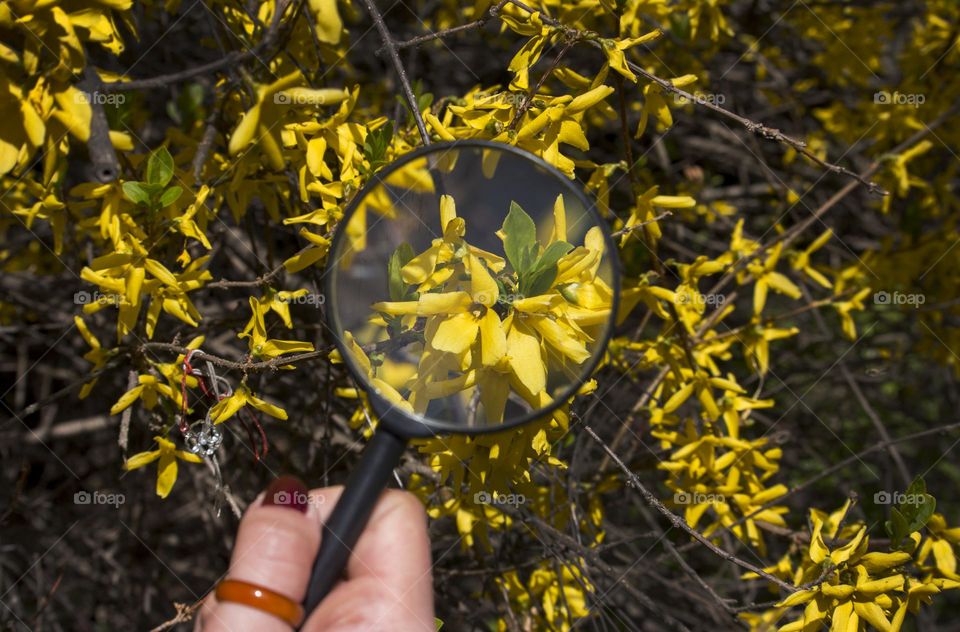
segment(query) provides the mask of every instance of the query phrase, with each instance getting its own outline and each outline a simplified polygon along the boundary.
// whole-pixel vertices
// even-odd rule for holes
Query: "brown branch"
[[[197,612],[202,607],[204,599],[201,599],[192,604],[174,603],[177,613],[173,618],[153,628],[150,632],[163,632],[174,627],[192,620]]]
[[[278,368],[292,363],[326,356],[331,350],[330,348],[286,356],[277,357],[266,361],[252,362],[250,357],[245,361],[241,362],[231,361],[199,350],[193,351],[193,359],[208,361],[217,366],[246,372]],[[140,345],[136,348],[142,353],[151,350],[164,351],[184,355],[192,351],[185,347],[170,343],[148,342]]]
[[[86,94],[91,111],[89,136],[87,142],[88,154],[94,169],[94,177],[101,183],[113,182],[120,175],[120,166],[115,149],[109,135],[109,126],[103,104],[99,96],[104,91],[102,81],[92,65],[84,68],[83,79],[77,86]]]
[[[867,187],[870,192],[885,196],[890,193],[877,184],[869,180],[864,176],[839,165],[823,160],[808,149],[806,142],[792,137],[775,128],[768,126],[735,113],[706,99],[699,99],[694,95],[647,71],[632,62],[627,61],[627,65],[630,70],[656,84],[665,90],[713,111],[742,125],[746,130],[763,138],[781,143],[791,147],[812,161],[831,172],[849,177],[862,185]]]
[[[229,288],[256,287],[268,286],[274,280],[285,270],[285,266],[282,263],[266,273],[257,277],[256,279],[244,281],[238,280],[221,279],[217,281],[206,284],[204,288],[224,289]],[[315,246],[311,245],[303,248],[293,256],[301,255]]]
[[[100,415],[91,416],[64,421],[45,429],[39,429],[24,436],[24,441],[29,444],[42,444],[51,440],[64,439],[79,436],[86,436],[115,426],[119,418]]]
[[[422,114],[410,84],[396,46],[392,38],[391,34],[373,0],[362,0],[381,36],[384,45],[387,49],[392,63],[400,81],[402,92],[414,118],[424,145],[431,145],[429,134],[426,129]]]
[[[394,42],[394,46],[398,51],[409,47],[417,47],[425,43],[460,33],[480,28],[492,19],[499,18],[499,12],[502,8],[509,0],[501,0],[498,4],[491,7],[487,13],[482,17],[468,23],[419,36],[400,42]],[[385,44],[376,52],[381,53],[385,47]]]
[[[515,130],[524,115],[530,108],[537,94],[547,80],[557,68],[559,63],[565,55],[575,43],[575,40],[569,38],[553,60],[551,64],[544,72],[536,84],[528,91],[508,127],[509,130]]]
[[[205,121],[205,128],[201,139],[198,145],[191,165],[194,178],[194,185],[197,186],[201,179],[204,165],[209,154],[212,149],[217,133],[216,121],[220,114],[220,103],[217,101]]]
[[[649,224],[659,221],[673,215],[671,211],[665,211],[650,219],[643,221],[630,227],[621,229],[610,234],[610,237],[614,239],[631,233]]]
[[[470,30],[481,27],[493,17],[488,14],[482,18],[476,20],[462,25],[423,35],[399,42],[395,42],[394,46],[398,51],[410,47],[417,47],[427,42]],[[386,47],[382,47],[377,51],[379,53]]]
[[[695,570],[678,551],[671,541],[665,537],[658,538],[658,540],[677,563],[688,577],[689,577],[703,589],[716,604],[727,614],[733,616],[734,622],[736,622],[735,611],[729,600],[721,597]],[[637,505],[648,525],[652,528],[657,528],[658,526],[648,510],[637,502]],[[667,535],[661,530],[662,536]],[[742,624],[738,627],[744,627]]]
[[[22,420],[23,418],[64,397],[74,390],[91,381],[98,378],[113,368],[113,364],[109,364],[102,368],[74,381],[48,396],[27,406],[2,422],[4,424],[14,419]]]

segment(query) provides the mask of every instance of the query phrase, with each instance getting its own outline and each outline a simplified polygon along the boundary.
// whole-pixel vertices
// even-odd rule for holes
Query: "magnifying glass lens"
[[[371,396],[379,398],[381,407],[428,425],[431,430],[471,432],[506,427],[527,421],[571,396],[596,366],[612,327],[616,307],[615,276],[609,237],[599,224],[601,220],[573,182],[541,161],[512,148],[483,144],[439,146],[380,173],[351,208],[334,243],[328,265],[328,316],[336,332],[343,357]]]

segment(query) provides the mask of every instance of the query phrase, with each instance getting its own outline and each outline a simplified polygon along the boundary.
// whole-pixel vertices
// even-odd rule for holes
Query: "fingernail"
[[[308,505],[308,491],[304,483],[294,476],[280,476],[270,484],[265,493],[262,504],[293,508],[303,513],[307,513]]]

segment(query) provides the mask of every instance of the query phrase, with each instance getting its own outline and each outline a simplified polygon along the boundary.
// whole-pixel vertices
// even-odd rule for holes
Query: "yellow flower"
[[[180,406],[180,393],[161,381],[155,375],[138,375],[138,384],[123,394],[110,410],[111,415],[119,414],[139,399],[143,401],[144,407],[148,410],[153,409],[157,404],[161,396],[172,401],[175,405]]]
[[[406,386],[410,393],[406,401],[397,391],[387,391],[390,399],[405,402],[421,413],[432,400],[460,394],[467,398],[475,388],[488,418],[500,418],[512,390],[535,408],[547,406],[552,398],[546,391],[550,366],[568,362],[582,364],[592,355],[587,345],[594,341],[594,329],[607,323],[614,291],[597,276],[605,246],[601,229],[593,226],[584,237],[584,245],[576,248],[566,242],[567,226],[563,197],[556,197],[550,225],[541,226],[550,243],[540,244],[536,223],[514,202],[497,236],[503,241],[506,258],[472,247],[465,239],[467,227],[463,219],[457,217],[453,198],[444,195],[439,205],[443,236],[418,255],[409,250],[403,257],[405,264],[391,263],[391,297],[416,296],[415,300],[396,300],[374,303],[371,309],[379,314],[371,322],[392,331],[394,327],[410,327],[421,347],[417,369]],[[369,366],[369,360],[359,347],[358,362]]]
[[[279,125],[285,106],[314,106],[340,103],[349,97],[348,93],[340,89],[314,89],[293,87],[304,81],[302,73],[298,69],[269,84],[256,86],[256,102],[251,109],[245,112],[229,140],[228,149],[230,155],[235,156],[242,153],[251,145],[259,147],[268,165],[276,171],[283,170],[285,163],[282,150]]]
[[[103,349],[99,341],[90,331],[86,324],[81,317],[74,315],[74,322],[85,342],[89,345],[91,349],[83,355],[83,358],[93,364],[92,371],[95,372],[104,367],[109,359],[114,355],[114,352]],[[84,384],[80,391],[79,395],[80,399],[86,398],[96,383],[96,379]]]
[[[389,371],[392,365],[385,361],[380,367],[374,368],[368,356],[349,331],[344,331],[344,340],[350,350],[351,355],[360,366],[370,383],[379,395],[395,406],[408,411],[412,410],[411,404],[402,398],[398,390],[402,384],[414,376],[411,375],[400,376],[395,372],[384,379],[377,375],[379,371]]]
[[[926,568],[945,578],[956,581],[960,581],[960,576],[957,572],[957,562],[954,547],[960,543],[960,527],[949,528],[942,514],[933,514],[926,526],[929,534],[923,542],[917,555],[917,564],[922,568]],[[933,567],[926,562],[932,557]]]
[[[827,278],[819,271],[812,267],[809,260],[811,255],[825,245],[833,235],[832,229],[828,229],[812,242],[810,246],[803,251],[794,255],[792,258],[791,267],[795,270],[804,272],[817,283],[823,287],[828,289],[833,286]]]
[[[654,242],[662,236],[658,223],[654,219],[658,214],[657,209],[679,209],[695,207],[696,201],[690,196],[678,196],[658,195],[659,186],[653,186],[637,197],[635,206],[630,210],[630,215],[623,228],[628,231],[620,238],[622,247],[636,231],[631,229],[636,226],[642,226],[643,232]]]
[[[144,327],[149,338],[153,335],[161,310],[192,326],[197,326],[201,316],[186,294],[202,287],[212,276],[203,268],[209,257],[201,257],[191,262],[182,273],[174,274],[158,260],[145,256],[146,253],[115,252],[94,259],[90,266],[81,270],[81,278],[98,286],[104,294],[112,296],[114,300],[89,303],[84,306],[85,313],[92,313],[111,305],[118,306],[117,341],[135,329],[145,296],[151,297]]]
[[[207,217],[205,213],[205,203],[212,190],[208,185],[203,185],[197,193],[194,201],[186,210],[182,215],[173,219],[173,223],[184,236],[188,237],[200,242],[207,250],[211,250],[211,245],[206,235],[205,231],[207,223]],[[196,220],[198,216],[201,220],[199,225]]]
[[[601,42],[603,51],[611,68],[631,81],[636,83],[637,77],[629,68],[625,56],[625,51],[637,45],[649,42],[661,37],[663,32],[659,29],[639,37],[618,39],[614,40],[606,39]]]
[[[799,333],[799,329],[795,327],[787,328],[778,328],[762,325],[755,316],[752,327],[748,328],[740,338],[743,343],[745,354],[749,362],[761,376],[766,374],[769,368],[769,342],[791,337]]]
[[[795,299],[801,297],[801,291],[789,278],[775,270],[776,265],[782,252],[783,243],[779,242],[771,251],[768,257],[763,262],[755,261],[749,264],[747,268],[755,279],[754,294],[754,312],[757,316],[763,311],[767,297],[768,289],[772,289],[778,293],[783,294]]]
[[[215,424],[221,423],[232,417],[242,408],[247,405],[275,418],[284,420],[288,418],[287,414],[282,408],[255,397],[245,384],[241,384],[234,393],[220,401],[210,409],[210,417]]]
[[[859,311],[864,309],[863,300],[870,294],[871,288],[867,287],[859,291],[852,297],[848,300],[833,305],[837,312],[841,320],[841,325],[844,335],[851,340],[856,340],[857,337],[856,326],[851,313],[856,310]]]
[[[288,305],[276,295],[270,297],[268,301],[262,302],[251,296],[248,301],[253,315],[245,328],[237,337],[247,338],[251,355],[256,358],[270,359],[289,353],[310,352],[315,349],[312,343],[297,341],[273,339],[267,338],[264,316],[265,309],[272,309],[279,312],[284,321],[289,322]]]
[[[199,456],[183,450],[178,450],[173,442],[161,436],[154,436],[155,440],[158,444],[158,450],[143,452],[134,455],[124,463],[124,469],[129,471],[143,467],[159,459],[156,492],[161,498],[166,498],[169,494],[176,481],[178,473],[177,459],[200,464],[202,460]]]

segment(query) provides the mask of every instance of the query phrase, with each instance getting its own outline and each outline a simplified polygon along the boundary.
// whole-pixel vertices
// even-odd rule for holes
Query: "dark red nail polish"
[[[280,476],[270,484],[265,493],[262,504],[293,508],[303,513],[307,513],[308,505],[308,491],[304,483],[294,476]]]

